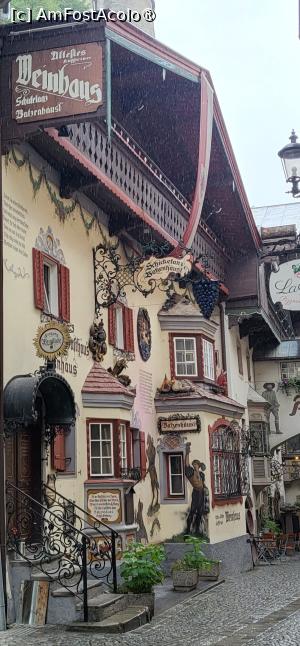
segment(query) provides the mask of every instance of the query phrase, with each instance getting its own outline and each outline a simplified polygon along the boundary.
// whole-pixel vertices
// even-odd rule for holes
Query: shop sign
[[[79,45],[24,53],[16,55],[12,61],[12,117],[18,124],[66,117],[96,112],[103,103],[103,84],[102,73],[103,61],[101,44],[96,43],[84,43]]]
[[[274,304],[280,302],[285,310],[300,311],[300,260],[295,259],[282,264],[280,264],[278,272],[271,272],[269,286],[271,298]]]
[[[190,273],[192,268],[192,264],[190,254],[186,254],[183,258],[178,258],[170,256],[163,258],[157,258],[153,256],[143,262],[140,267],[137,281],[140,287],[145,285],[148,286],[151,281],[162,281],[167,279],[173,275],[177,278],[182,278]]]
[[[117,523],[121,522],[122,518],[120,490],[102,490],[96,489],[87,491],[87,503],[88,511],[91,515],[104,522],[109,523]]]
[[[187,415],[177,415],[172,417],[164,418],[159,418],[158,423],[158,429],[160,433],[200,432],[201,430],[201,421],[198,415],[191,416]]]
[[[52,361],[61,356],[65,356],[68,352],[71,339],[69,332],[68,327],[62,323],[50,322],[39,327],[33,342],[36,349],[36,355],[41,358]]]

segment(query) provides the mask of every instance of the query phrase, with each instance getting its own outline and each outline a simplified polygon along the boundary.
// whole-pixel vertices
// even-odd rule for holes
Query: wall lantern
[[[293,129],[291,135],[289,138],[291,143],[286,145],[278,152],[278,156],[281,158],[286,180],[292,184],[292,190],[290,191],[294,197],[300,197],[300,189],[299,185],[300,177],[300,143],[296,143],[298,138]]]

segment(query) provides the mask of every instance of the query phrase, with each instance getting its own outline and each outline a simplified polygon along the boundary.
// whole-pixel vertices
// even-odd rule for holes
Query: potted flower
[[[144,605],[148,607],[151,617],[154,615],[154,596],[153,587],[158,584],[163,582],[165,576],[161,564],[165,557],[164,548],[158,545],[146,545],[134,542],[129,544],[127,548],[123,553],[123,561],[120,568],[120,572],[124,583],[124,588],[129,597],[129,605]]]
[[[201,546],[204,541],[196,537],[190,536],[186,538],[186,543],[193,545],[193,551],[186,554],[185,559],[190,565],[196,567],[198,572],[198,578],[205,580],[218,580],[220,573],[220,561],[207,558],[203,552]]]
[[[172,571],[173,587],[175,591],[186,592],[195,589],[197,585],[198,581],[198,572],[197,567],[188,563],[185,558],[176,561],[172,566]]]

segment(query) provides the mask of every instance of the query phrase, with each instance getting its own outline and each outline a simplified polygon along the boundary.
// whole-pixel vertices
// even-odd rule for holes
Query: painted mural
[[[204,472],[206,468],[205,464],[201,462],[197,459],[193,459],[191,466],[189,460],[191,444],[187,442],[186,447],[185,472],[186,477],[192,486],[192,494],[191,505],[187,519],[187,534],[205,534],[205,517],[209,512],[209,494],[208,489],[205,484],[205,476]]]

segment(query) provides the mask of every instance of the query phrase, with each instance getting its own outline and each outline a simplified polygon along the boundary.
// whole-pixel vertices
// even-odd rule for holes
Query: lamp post
[[[300,180],[300,143],[296,143],[298,138],[294,130],[293,129],[289,138],[291,143],[286,145],[278,152],[278,156],[281,158],[284,171],[286,179],[286,181],[292,184],[292,187],[290,193],[292,193],[293,197],[300,197],[300,188],[299,184]]]

